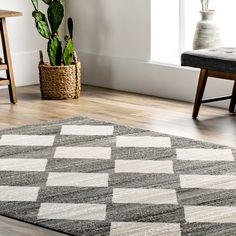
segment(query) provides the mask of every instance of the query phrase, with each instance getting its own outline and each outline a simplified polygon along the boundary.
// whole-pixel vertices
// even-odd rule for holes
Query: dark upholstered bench
[[[206,103],[224,100],[231,99],[229,110],[232,114],[235,108],[236,102],[236,48],[216,48],[214,49],[210,49],[196,50],[183,53],[181,57],[181,65],[184,66],[199,68],[201,69],[199,79],[198,85],[193,112],[193,117],[195,120],[198,116],[199,110],[202,103]],[[232,80],[234,81],[234,85],[232,95],[228,96],[220,97],[204,100],[202,100],[207,81],[208,77],[212,77],[221,79]]]

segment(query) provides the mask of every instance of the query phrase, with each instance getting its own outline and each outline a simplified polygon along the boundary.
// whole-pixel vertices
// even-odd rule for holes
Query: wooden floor
[[[142,128],[164,133],[180,136],[236,147],[236,118],[235,114],[229,114],[227,110],[203,106],[200,112],[199,119],[195,121],[191,119],[192,108],[192,104],[153,97],[87,86],[84,86],[80,100],[58,101],[41,101],[38,85],[18,88],[17,90],[19,101],[17,105],[11,105],[8,100],[7,91],[0,91],[0,129],[66,118],[78,116],[83,116],[135,127]],[[62,234],[47,230],[0,216],[0,236],[58,236]]]

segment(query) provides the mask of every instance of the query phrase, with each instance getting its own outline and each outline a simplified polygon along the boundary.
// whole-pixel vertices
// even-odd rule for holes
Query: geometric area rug
[[[0,131],[0,214],[37,225],[72,235],[93,236],[185,236],[189,235],[193,236],[226,236],[236,235],[236,150],[228,147],[167,135],[145,130],[122,126],[81,117]]]

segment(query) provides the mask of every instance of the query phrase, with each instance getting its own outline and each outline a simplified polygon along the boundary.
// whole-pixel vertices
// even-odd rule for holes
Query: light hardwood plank
[[[66,234],[64,234],[54,231],[50,230],[40,227],[29,224],[19,221],[12,219],[6,217],[0,216],[0,236],[66,236]]]
[[[207,106],[202,106],[201,112],[198,120],[194,121],[191,116],[193,104],[148,96],[141,95],[87,86],[83,86],[81,98],[78,100],[54,101],[49,101],[41,100],[40,94],[38,85],[18,88],[17,90],[19,98],[19,104],[14,106],[9,103],[7,90],[1,90],[0,97],[1,116],[0,117],[0,129],[55,120],[68,118],[78,116],[83,116],[129,126],[142,128],[164,133],[175,135],[236,147],[236,118],[235,113],[231,114],[225,109],[216,108]]]

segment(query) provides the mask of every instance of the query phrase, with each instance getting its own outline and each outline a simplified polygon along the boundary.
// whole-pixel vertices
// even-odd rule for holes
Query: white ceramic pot
[[[222,45],[219,29],[217,25],[214,21],[213,19],[215,11],[213,10],[203,12],[203,11],[200,12],[201,16],[201,19],[197,24],[196,30],[193,43],[193,48],[194,50],[198,49],[202,49],[218,47],[222,46],[221,43]]]

